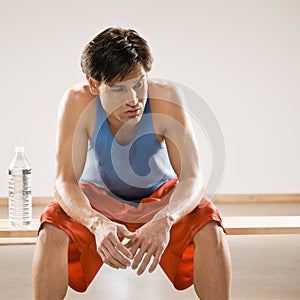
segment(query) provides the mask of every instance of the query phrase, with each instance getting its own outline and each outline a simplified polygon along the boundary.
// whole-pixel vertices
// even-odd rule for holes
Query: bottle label
[[[9,175],[18,174],[29,175],[33,172],[32,171],[31,169],[18,169],[10,170],[9,168],[8,173]]]

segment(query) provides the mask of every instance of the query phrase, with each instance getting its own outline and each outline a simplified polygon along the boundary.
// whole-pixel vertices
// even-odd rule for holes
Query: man
[[[103,263],[115,269],[131,267],[140,275],[148,268],[151,273],[159,263],[176,289],[185,289],[193,284],[200,299],[230,299],[231,262],[221,218],[215,206],[207,199],[195,140],[180,90],[168,82],[147,78],[153,61],[147,42],[134,31],[117,28],[108,28],[97,36],[85,47],[81,59],[81,67],[88,81],[68,90],[60,103],[57,142],[57,166],[55,186],[55,200],[45,210],[41,218],[41,225],[33,263],[33,279],[35,299],[64,299],[68,284],[77,291],[85,291]]]

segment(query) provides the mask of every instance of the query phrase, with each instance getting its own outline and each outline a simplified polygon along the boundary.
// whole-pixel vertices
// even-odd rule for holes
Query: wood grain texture
[[[300,203],[300,194],[217,194],[212,198],[208,197],[215,203],[272,203]],[[53,197],[33,197],[32,201],[34,206],[45,206],[53,200]],[[0,200],[0,207],[8,206],[8,199],[2,197]]]
[[[232,235],[248,235],[271,234],[300,234],[300,216],[250,216],[252,217],[246,216],[242,217],[223,217],[223,224],[227,231],[227,234]],[[39,225],[39,219],[33,219],[31,227],[26,228],[17,228],[10,226],[7,219],[2,219],[0,222],[0,238],[32,238],[37,237],[37,232]]]

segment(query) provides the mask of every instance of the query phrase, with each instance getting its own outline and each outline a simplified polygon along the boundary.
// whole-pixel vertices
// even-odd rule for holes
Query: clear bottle
[[[31,181],[31,168],[24,154],[24,147],[15,147],[15,155],[9,166],[8,172],[9,180],[8,184],[9,212],[9,219],[10,225],[17,227],[27,227],[31,225],[32,217],[32,204]]]

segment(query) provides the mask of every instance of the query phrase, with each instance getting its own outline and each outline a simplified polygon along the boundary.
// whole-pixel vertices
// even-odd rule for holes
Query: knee
[[[208,223],[196,233],[193,239],[195,246],[203,244],[206,245],[211,244],[209,245],[214,245],[215,247],[220,248],[225,241],[226,243],[226,236],[221,226],[219,226],[219,223],[215,221],[211,221]]]
[[[57,227],[49,223],[44,223],[42,228],[39,233],[38,242],[40,246],[44,246],[48,248],[51,247],[64,247],[69,244],[70,239],[67,233],[66,233]]]

